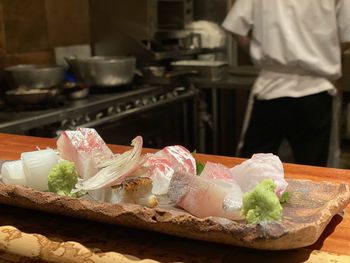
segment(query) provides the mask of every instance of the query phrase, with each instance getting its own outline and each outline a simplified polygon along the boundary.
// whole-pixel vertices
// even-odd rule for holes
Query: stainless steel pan
[[[55,98],[59,93],[59,89],[29,89],[31,90],[21,88],[20,89],[7,91],[5,97],[8,104],[15,105],[25,105],[32,104],[45,103],[49,102]]]

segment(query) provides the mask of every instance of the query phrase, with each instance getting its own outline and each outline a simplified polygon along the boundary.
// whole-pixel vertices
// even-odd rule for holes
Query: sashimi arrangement
[[[3,184],[12,184],[30,187],[40,191],[52,192],[62,196],[66,196],[116,204],[121,203],[130,203],[153,208],[158,207],[182,209],[199,218],[214,217],[220,217],[240,221],[244,220],[250,224],[282,220],[283,203],[288,200],[290,193],[286,191],[288,184],[284,177],[283,165],[278,157],[272,154],[257,154],[237,166],[230,168],[218,163],[208,162],[200,165],[200,170],[194,154],[181,145],[168,146],[154,153],[142,154],[143,141],[142,137],[138,136],[132,140],[130,150],[120,154],[114,154],[95,130],[86,128],[80,128],[76,130],[63,132],[57,140],[57,149],[48,149],[22,153],[19,160],[4,163],[1,170]]]

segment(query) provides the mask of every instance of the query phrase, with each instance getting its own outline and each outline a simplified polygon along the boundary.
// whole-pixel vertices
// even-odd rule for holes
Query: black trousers
[[[284,139],[287,139],[293,151],[294,158],[296,163],[301,164],[320,166],[327,166],[332,119],[332,97],[326,92],[316,94],[299,98],[291,98],[287,97],[270,100],[256,100],[254,104],[250,122],[244,138],[244,144],[241,153],[242,157],[249,158],[255,153],[271,153],[278,154],[279,147]]]

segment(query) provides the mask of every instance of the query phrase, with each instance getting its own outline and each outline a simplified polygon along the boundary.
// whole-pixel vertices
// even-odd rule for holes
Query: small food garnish
[[[205,167],[205,165],[206,164],[202,163],[196,161],[196,174],[199,175],[201,174]],[[197,151],[195,150],[191,153],[192,155],[196,160],[196,157]]]
[[[196,167],[197,175],[200,175],[204,169],[205,168],[205,164],[197,162],[196,163]]]
[[[282,204],[286,203],[290,200],[291,196],[291,192],[285,192],[281,195],[280,199],[280,203]]]
[[[131,203],[143,205],[152,208],[156,207],[158,205],[158,201],[155,195],[152,194],[152,180],[147,177],[132,177],[134,178],[129,178],[124,181],[119,185],[112,187],[112,194],[110,202],[113,203],[118,203],[122,202],[127,203]]]
[[[257,223],[263,221],[277,221],[281,219],[282,215],[282,207],[278,198],[275,192],[276,186],[272,179],[267,179],[262,181],[250,192],[244,194],[243,199],[243,209],[242,213],[246,218],[247,222],[252,224]]]
[[[72,190],[75,186],[78,181],[78,173],[76,172],[75,165],[73,162],[65,161],[63,161],[53,167],[49,173],[48,178],[48,187],[50,192],[53,192],[58,194],[62,196],[76,196],[76,194],[71,194]]]

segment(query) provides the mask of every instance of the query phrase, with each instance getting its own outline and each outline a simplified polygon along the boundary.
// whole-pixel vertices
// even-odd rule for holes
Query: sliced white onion
[[[121,183],[124,179],[130,176],[139,168],[143,165],[147,158],[145,156],[141,157],[143,141],[142,136],[138,136],[134,138],[131,145],[134,146],[132,150],[127,151],[115,158],[109,164],[109,166],[105,167],[92,177],[86,180],[78,182],[76,186],[77,191],[82,190],[89,191],[96,190]]]
[[[10,185],[11,184],[18,185],[27,186],[27,183],[25,175],[23,169],[23,164],[22,160],[16,160],[18,161],[13,161],[5,162],[2,166],[1,172],[2,178],[3,183]]]
[[[28,186],[40,191],[48,191],[48,175],[53,166],[57,164],[59,159],[57,155],[53,149],[49,149],[45,150],[30,152],[22,153],[21,158],[23,162],[23,167],[25,175],[27,180]]]

